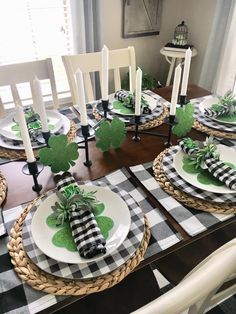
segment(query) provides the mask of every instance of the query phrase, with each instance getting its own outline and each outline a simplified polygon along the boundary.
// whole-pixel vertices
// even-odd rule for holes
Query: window
[[[53,61],[54,69],[58,93],[62,93],[69,90],[66,74],[61,59],[61,55],[73,53],[73,42],[70,6],[70,0],[5,0],[0,2],[0,65],[14,63],[29,61],[51,57]],[[9,90],[3,87],[0,92],[4,103],[9,101]],[[20,94],[24,93],[24,97],[30,97],[28,92],[23,83],[19,88]],[[47,82],[43,82],[43,91],[44,95],[50,94],[50,89]]]

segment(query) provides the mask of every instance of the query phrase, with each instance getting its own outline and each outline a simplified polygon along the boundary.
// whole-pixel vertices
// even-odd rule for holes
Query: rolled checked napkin
[[[209,108],[204,108],[204,115],[207,117],[211,117],[209,118],[213,117],[216,118],[216,117],[224,115],[228,115],[230,112],[230,110],[228,106],[224,106],[221,110],[217,111],[215,111]]]
[[[27,107],[25,108],[24,109],[24,113],[26,121],[28,132],[31,139],[31,140],[36,141],[37,141],[37,137],[42,133],[42,128],[41,124],[40,117],[37,113],[35,113],[31,107]],[[14,119],[13,117],[13,121],[16,123],[19,123]]]
[[[135,109],[135,96],[131,93],[125,90],[119,90],[117,91],[116,92],[114,96],[115,98],[116,99],[120,101],[123,102],[126,107],[131,109]],[[143,114],[150,114],[151,112],[151,110],[148,105],[145,101],[141,99],[141,103],[142,111]]]
[[[91,258],[97,255],[106,253],[106,242],[98,226],[95,218],[89,206],[77,206],[75,202],[71,207],[71,209],[69,212],[69,220],[72,232],[73,237],[79,253],[81,257],[86,258]],[[57,184],[57,189],[63,194],[64,191],[72,186],[78,186],[74,178],[70,175],[65,178],[60,179]]]
[[[220,181],[224,183],[226,186],[232,190],[236,190],[236,170],[235,170],[228,166],[222,161],[219,160],[215,158],[211,155],[206,155],[205,159],[204,157],[204,162],[206,166],[206,169],[216,178]],[[183,140],[179,142],[179,144],[184,153],[189,154],[187,155],[192,156],[200,151],[201,147],[192,147],[188,145],[186,139]]]

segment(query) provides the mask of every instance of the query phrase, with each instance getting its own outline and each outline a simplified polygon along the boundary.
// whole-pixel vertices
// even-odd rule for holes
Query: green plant
[[[158,83],[156,79],[151,75],[147,73],[143,72],[142,75],[142,90],[150,89],[151,90],[155,89],[158,85]],[[121,85],[123,90],[129,90],[129,73],[127,73],[126,77],[123,79]]]
[[[218,113],[219,112],[222,110],[227,108],[229,110],[228,115],[231,116],[235,114],[236,112],[236,101],[234,93],[232,91],[228,91],[225,95],[219,98],[219,103],[211,105],[211,109],[214,111]]]
[[[188,163],[190,164],[188,165],[193,165],[196,169],[201,168],[203,168],[204,162],[206,158],[210,158],[211,157],[217,160],[219,159],[219,152],[215,143],[213,137],[210,136],[209,138],[206,138],[205,142],[199,144],[199,149],[194,152],[189,158],[192,161]]]
[[[95,196],[96,191],[89,192],[85,192],[85,191],[80,189],[78,185],[74,184],[70,184],[64,188],[63,192],[57,192],[57,195],[60,201],[61,202],[56,202],[52,207],[53,212],[54,210],[54,217],[56,218],[58,226],[65,224],[63,223],[69,220],[69,211],[74,210],[79,207],[87,206],[88,207],[92,210],[98,202]]]

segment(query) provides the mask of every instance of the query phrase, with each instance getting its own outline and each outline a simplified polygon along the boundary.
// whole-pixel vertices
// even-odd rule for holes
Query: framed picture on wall
[[[123,0],[123,13],[122,34],[123,38],[139,37],[142,36],[158,35],[160,30],[161,15],[162,5],[162,0]]]

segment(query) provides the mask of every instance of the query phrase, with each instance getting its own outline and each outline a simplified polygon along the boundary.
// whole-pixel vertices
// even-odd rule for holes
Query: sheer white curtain
[[[231,49],[233,54],[235,54],[235,50],[233,50],[233,44],[235,44],[235,36],[232,41],[231,35],[229,35],[231,28],[230,26],[233,22],[235,26],[235,16],[233,13],[235,10],[235,0],[216,0],[216,5],[214,17],[212,24],[212,28],[209,37],[208,45],[207,45],[204,59],[199,82],[199,85],[211,91],[215,92],[219,92],[219,86],[224,84],[222,77],[223,74],[219,74],[224,72],[225,77],[232,74],[227,73],[224,65],[223,65],[226,54],[226,52],[229,53]],[[225,90],[225,87],[222,89]]]
[[[74,51],[76,54],[94,52],[101,51],[101,19],[100,4],[100,0],[71,0],[72,23],[74,42]],[[99,74],[94,72],[91,76],[93,87],[96,99],[100,98],[99,80]]]
[[[218,68],[217,71],[216,78],[213,85],[213,89],[217,94],[221,95],[225,94],[229,90],[235,90],[236,86],[235,87],[236,69],[236,8],[235,1],[232,2],[231,8],[227,26],[225,39],[223,43],[223,46]]]
[[[100,27],[101,23],[100,18],[101,14],[100,13],[100,0],[71,0],[72,23],[74,39],[74,49],[76,53],[84,53],[100,51],[101,49],[101,32]]]

